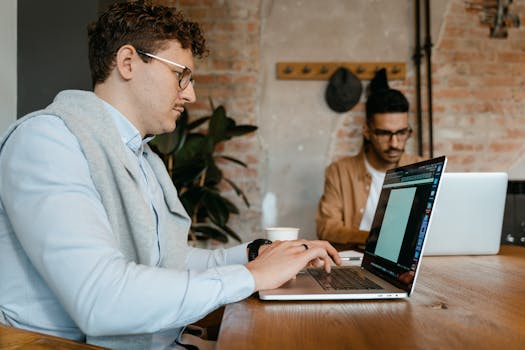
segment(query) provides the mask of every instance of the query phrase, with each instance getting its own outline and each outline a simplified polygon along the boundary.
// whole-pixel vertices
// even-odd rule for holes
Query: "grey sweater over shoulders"
[[[141,192],[139,184],[140,170],[136,160],[127,152],[112,118],[105,108],[102,101],[92,92],[72,90],[67,90],[59,93],[53,102],[46,109],[32,113],[20,119],[4,135],[2,145],[16,127],[26,119],[39,115],[54,115],[62,119],[67,127],[78,140],[81,148],[87,160],[93,182],[100,195],[115,237],[119,243],[119,248],[128,261],[148,265],[157,233],[155,219]],[[164,194],[165,202],[164,210],[169,212],[163,236],[167,238],[160,245],[161,266],[177,269],[184,269],[187,251],[187,235],[191,221],[179,199],[175,188],[160,158],[146,145],[144,150],[145,158],[152,168]],[[140,335],[95,337],[87,336],[87,342],[115,349],[148,349],[153,335]]]

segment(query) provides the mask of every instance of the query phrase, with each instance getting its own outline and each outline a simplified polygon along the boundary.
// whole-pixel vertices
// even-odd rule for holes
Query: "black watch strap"
[[[252,261],[257,258],[259,252],[259,248],[263,245],[270,244],[273,242],[267,239],[257,239],[248,244],[248,261]]]

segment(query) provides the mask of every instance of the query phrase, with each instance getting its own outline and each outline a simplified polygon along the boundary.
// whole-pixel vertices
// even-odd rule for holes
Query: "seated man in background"
[[[325,172],[324,192],[319,202],[316,220],[318,237],[329,241],[339,249],[345,249],[365,243],[371,226],[386,170],[423,160],[420,156],[409,155],[404,152],[406,141],[411,136],[412,130],[409,124],[408,116],[409,104],[405,96],[399,91],[389,87],[385,69],[380,69],[370,83],[369,94],[366,104],[366,121],[363,127],[363,147],[357,155],[343,158],[329,165]]]
[[[241,300],[259,290],[275,288],[291,279],[306,265],[324,266],[329,272],[331,260],[340,263],[336,250],[325,241],[273,241],[259,240],[227,249],[207,250],[189,247],[187,241],[190,218],[184,209],[163,163],[147,144],[152,136],[173,131],[186,103],[193,103],[196,99],[193,83],[194,59],[206,53],[205,40],[198,24],[185,19],[181,13],[170,7],[145,5],[141,2],[121,2],[113,5],[89,28],[89,58],[94,91],[63,90],[46,109],[32,113],[14,123],[0,139],[0,323],[118,349],[142,349],[175,347],[184,326],[196,321],[223,305]]]

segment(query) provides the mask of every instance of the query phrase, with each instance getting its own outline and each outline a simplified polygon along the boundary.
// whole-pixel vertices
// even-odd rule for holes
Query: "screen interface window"
[[[435,199],[438,184],[443,168],[443,162],[434,163],[421,166],[408,166],[387,172],[366,247],[369,258],[364,261],[365,268],[374,270],[392,283],[404,289],[410,289],[421,254],[430,216]]]

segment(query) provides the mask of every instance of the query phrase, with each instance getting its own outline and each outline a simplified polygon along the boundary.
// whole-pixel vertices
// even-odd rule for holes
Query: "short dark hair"
[[[384,113],[407,112],[409,111],[409,103],[405,96],[399,90],[391,89],[385,89],[371,94],[368,98],[366,104],[366,119],[368,124],[372,124],[373,117],[375,114]]]
[[[184,49],[191,49],[193,55],[200,58],[207,54],[206,42],[199,23],[188,21],[176,8],[165,6],[148,5],[141,1],[135,2],[122,2],[113,4],[100,16],[98,20],[88,26],[89,54],[89,61],[93,86],[106,80],[113,68],[115,56],[120,47],[129,44],[143,51],[155,53],[169,41],[176,39]]]

